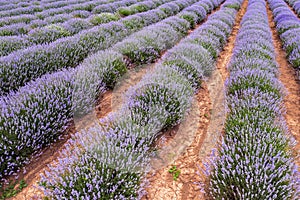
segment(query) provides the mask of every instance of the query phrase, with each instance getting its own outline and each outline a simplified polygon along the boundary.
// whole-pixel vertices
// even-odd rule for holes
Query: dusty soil
[[[147,174],[147,178],[150,184],[147,190],[147,194],[142,198],[145,200],[151,199],[158,200],[164,199],[181,200],[185,200],[208,199],[201,191],[196,182],[203,181],[203,177],[198,176],[197,173],[211,153],[212,149],[217,147],[217,142],[219,141],[225,119],[224,84],[224,82],[229,75],[226,67],[231,57],[237,33],[239,29],[239,25],[248,5],[248,1],[245,1],[237,15],[236,21],[232,32],[224,49],[219,56],[216,68],[209,80],[205,83],[196,96],[197,106],[199,112],[193,115],[191,121],[194,121],[194,127],[196,123],[196,135],[194,135],[193,141],[177,159],[173,160],[169,160],[169,164],[156,170],[153,170]],[[178,132],[179,128],[175,126],[175,129],[167,132],[164,139],[166,140],[164,145],[171,143],[174,138],[178,134],[183,134]],[[173,176],[167,171],[174,165],[182,171],[177,181],[173,181]],[[174,153],[173,151],[168,153]]]
[[[166,161],[170,161],[170,163],[162,163],[168,165],[164,166],[163,164],[161,169],[157,169],[156,172],[152,171],[148,174],[148,178],[150,182],[150,186],[147,190],[148,194],[142,199],[160,199],[170,199],[174,200],[181,199],[197,199],[200,194],[199,188],[197,186],[194,182],[199,181],[197,174],[196,176],[197,164],[199,160],[198,154],[206,132],[209,123],[211,103],[210,104],[209,92],[206,84],[203,84],[203,87],[199,91],[196,96],[196,106],[198,106],[199,111],[196,115],[196,118],[187,120],[186,121],[193,124],[199,128],[194,130],[196,130],[196,134],[190,146],[187,147],[184,152],[179,158],[174,161],[172,159]],[[176,129],[172,131],[165,133],[168,141],[165,142],[164,145],[172,146],[171,144],[175,136],[173,134],[180,135],[178,129],[180,128],[176,127]],[[174,165],[178,167],[181,171],[180,175],[177,181],[173,181],[173,176],[167,171]],[[171,150],[177,150],[181,148],[181,144],[178,149],[175,148]],[[174,152],[167,152],[170,154],[177,153],[176,151]],[[183,139],[182,142],[186,142]],[[187,133],[190,131],[186,131]]]
[[[268,4],[267,7],[268,16],[270,27],[272,31],[273,43],[275,47],[276,56],[276,60],[279,65],[279,73],[280,71],[279,78],[283,84],[287,91],[287,94],[284,99],[284,107],[286,108],[286,112],[284,115],[289,131],[292,136],[297,142],[297,143],[294,149],[294,154],[296,161],[296,165],[300,166],[300,125],[300,83],[297,77],[296,71],[288,62],[286,58],[286,52],[283,50],[281,41],[279,35],[276,30],[274,21],[273,20],[273,16]]]

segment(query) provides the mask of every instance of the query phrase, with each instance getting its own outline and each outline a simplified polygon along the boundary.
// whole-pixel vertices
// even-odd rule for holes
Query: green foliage
[[[177,168],[175,165],[173,166],[167,171],[173,175],[173,180],[176,181],[178,180],[176,179],[178,179],[181,172],[181,171],[182,170],[178,169]]]
[[[194,28],[196,23],[195,19],[193,15],[185,14],[181,15],[180,17],[186,20],[190,23],[190,28]]]
[[[237,2],[236,4],[228,4],[223,7],[225,7],[232,8],[236,10],[239,10],[240,6]]]
[[[103,13],[96,15],[91,18],[90,21],[93,25],[99,25],[105,23],[107,23],[111,21],[116,21],[120,19],[121,18],[117,15],[110,13]]]
[[[128,16],[133,14],[133,11],[131,9],[127,8],[121,8],[116,12],[122,16]]]
[[[2,200],[12,197],[16,196],[20,191],[22,191],[23,188],[27,187],[27,185],[24,179],[20,180],[19,184],[18,181],[14,182],[13,184],[11,181],[8,187],[4,189],[2,185],[1,183],[0,185],[0,194],[1,192],[0,200]]]

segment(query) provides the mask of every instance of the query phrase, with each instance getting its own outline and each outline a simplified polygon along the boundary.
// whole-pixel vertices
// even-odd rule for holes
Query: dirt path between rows
[[[203,164],[211,153],[212,149],[217,147],[217,143],[223,130],[225,118],[224,82],[229,75],[227,70],[227,66],[232,54],[237,33],[239,29],[242,18],[246,11],[248,0],[243,3],[239,12],[238,12],[233,30],[224,49],[219,56],[216,65],[216,69],[210,78],[202,87],[195,97],[196,102],[196,107],[199,111],[192,110],[191,116],[187,116],[186,121],[190,121],[190,127],[194,127],[196,130],[193,141],[178,158],[159,169],[149,172],[147,178],[149,181],[149,186],[143,200],[171,200],[196,200],[207,199],[207,197],[201,192],[199,187],[196,183],[204,179],[196,174],[199,169],[198,165],[203,168]],[[170,141],[179,134],[183,134],[191,131],[188,129],[183,131],[177,131],[181,129],[177,127],[175,130],[167,132],[167,137]],[[173,181],[173,176],[168,171],[172,166],[176,166],[181,172],[177,181]],[[171,142],[167,140],[166,145]],[[169,152],[170,154],[175,152]]]
[[[279,65],[279,73],[280,71],[279,78],[283,84],[287,91],[287,94],[284,99],[284,107],[286,108],[286,112],[284,115],[289,131],[294,138],[297,142],[296,147],[295,145],[294,151],[295,161],[298,166],[300,166],[300,83],[298,79],[297,81],[297,76],[296,71],[288,62],[286,56],[286,52],[283,50],[281,41],[279,35],[276,30],[275,23],[274,23],[272,11],[270,9],[269,4],[267,4],[267,10],[270,28],[271,28],[272,32],[273,43],[275,47],[276,60]]]

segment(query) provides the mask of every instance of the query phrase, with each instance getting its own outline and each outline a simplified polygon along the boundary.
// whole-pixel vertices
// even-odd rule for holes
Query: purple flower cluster
[[[60,38],[70,36],[71,34],[69,31],[62,26],[54,24],[40,28],[36,28],[30,31],[24,39],[25,40],[27,39],[32,45],[41,44],[46,44],[56,40]]]
[[[285,0],[291,7],[292,5],[292,7],[298,15],[300,18],[300,1],[298,0]]]
[[[92,13],[95,14],[103,13],[104,12],[108,12],[113,13],[117,11],[119,9],[117,8],[129,6],[133,4],[135,4],[139,2],[138,0],[121,0],[123,1],[118,1],[109,3],[107,4],[96,6],[96,7],[92,9]],[[144,1],[146,0],[141,0]]]
[[[116,21],[119,19],[119,15],[108,13],[102,13],[98,15],[91,15],[87,20],[75,18],[74,19],[72,14],[68,14],[64,14],[60,14],[53,16],[48,17],[43,20],[48,24],[59,23],[64,23],[56,25],[61,27],[59,31],[48,26],[40,28],[34,29],[28,33],[28,37],[24,37],[24,41],[27,39],[35,44],[43,44],[52,42],[60,38],[79,33],[81,31],[89,29],[93,27],[93,25],[98,25],[111,22],[109,21]],[[158,7],[159,5],[154,6],[150,7],[142,11],[144,11]],[[162,5],[165,1],[160,1]],[[83,12],[85,11],[81,11],[77,15]],[[61,30],[64,28],[65,30]],[[136,13],[131,13],[134,14]]]
[[[223,46],[226,42],[228,37],[231,32],[235,20],[236,10],[229,8],[223,5],[221,10],[217,12],[209,17],[207,22],[194,31],[190,36],[182,41],[180,45],[167,52],[163,58],[163,63],[165,66],[169,66],[179,71],[186,76],[186,77],[194,87],[200,84],[200,80],[204,77],[210,75],[214,68],[214,62],[218,56]]]
[[[7,97],[1,97],[0,102],[1,111],[0,118],[0,162],[0,179],[4,176],[12,173],[19,167],[23,165],[31,154],[55,141],[65,130],[69,125],[75,115],[77,115],[88,112],[93,109],[92,104],[94,104],[98,95],[104,92],[107,86],[113,85],[117,78],[126,71],[126,66],[121,54],[111,51],[104,51],[89,57],[79,66],[75,69],[64,70],[53,74],[46,75],[28,84],[15,93],[11,92]]]
[[[299,70],[300,70],[300,20],[293,12],[284,1],[285,0],[269,0],[270,7],[272,11],[274,16],[274,20],[276,24],[276,28],[278,32],[280,35],[280,37],[283,42],[283,46],[286,51],[288,60],[293,66]]]
[[[200,1],[186,8],[176,16],[166,19],[157,24],[148,27],[128,38],[118,43],[114,46],[115,50],[120,52],[131,60],[132,62],[142,64],[146,63],[150,63],[156,60],[160,55],[164,51],[168,49],[176,43],[182,36],[186,34],[190,27],[193,26],[203,20],[207,14],[205,9],[201,6],[204,3]],[[187,49],[180,46],[177,51],[180,49],[183,49],[177,55],[189,54],[193,54],[197,55],[195,49],[188,47]],[[207,61],[207,68],[210,68],[212,64],[210,61]],[[215,3],[212,8],[213,9],[217,7],[220,3],[219,4]],[[230,27],[226,24],[226,28],[230,31]],[[212,11],[213,10],[208,10],[208,13]],[[172,2],[173,5],[177,2]],[[197,7],[200,10],[196,10]],[[211,5],[211,1],[209,4],[208,5]],[[164,9],[166,8],[164,5]],[[222,23],[218,23],[219,25]],[[199,55],[200,57],[203,55]],[[205,29],[206,27],[202,28]]]
[[[114,87],[116,81],[126,70],[126,65],[122,54],[111,50],[99,52],[86,58],[81,65],[74,69],[65,70],[51,74],[46,75],[34,81],[30,82],[25,86],[20,88],[17,92],[11,92],[6,96],[1,98],[0,104],[2,112],[0,116],[0,127],[1,133],[0,142],[2,145],[0,149],[1,156],[0,178],[10,174],[25,162],[30,155],[45,146],[56,140],[66,128],[68,124],[75,117],[83,115],[93,110],[97,97],[110,87]],[[160,33],[160,37],[167,39],[166,36],[173,37],[172,34],[177,35],[176,39],[171,40],[161,41],[170,47],[177,43],[179,35],[183,37],[184,35],[180,33],[182,25],[186,24],[187,28],[189,23],[180,18],[171,17],[158,23],[158,26],[154,26],[146,27],[145,30],[151,30],[154,35],[156,27],[160,27],[164,33]],[[70,42],[60,45],[73,45]],[[145,33],[144,29],[139,33]],[[181,102],[186,102],[182,98]],[[21,152],[21,154],[16,154],[16,152]],[[133,34],[131,38],[136,37]],[[186,3],[191,5],[191,2]],[[143,47],[146,48],[147,44]]]
[[[0,20],[0,27],[1,27],[17,23],[25,23],[27,24],[34,20],[38,19],[35,15],[31,14],[25,14],[23,15],[7,17],[2,17]]]
[[[30,29],[30,26],[28,24],[24,23],[17,23],[9,25],[2,27],[0,27],[0,36],[9,36],[22,35],[27,34]]]
[[[126,16],[141,12],[147,11],[148,10],[153,9],[159,6],[160,5],[172,1],[170,0],[157,1],[157,5],[153,0],[148,0],[146,1],[138,2],[138,3],[128,6],[123,7],[119,7],[116,12],[120,14],[121,15]]]
[[[99,5],[110,3],[110,0],[95,0],[87,2],[84,0],[72,0],[68,1],[62,1],[50,3],[38,3],[24,7],[20,8],[20,6],[14,5],[16,9],[10,10],[12,9],[6,9],[2,5],[3,9],[2,12],[0,6],[0,16],[2,16],[0,22],[0,26],[9,25],[16,23],[20,23],[23,22],[29,24],[34,20],[39,19],[45,19],[50,17],[54,17],[54,15],[65,14],[70,14],[75,17],[86,18],[91,15],[91,10],[95,7]],[[29,8],[33,9],[32,11],[33,12],[28,11]],[[38,6],[39,9],[34,9],[34,8]]]
[[[46,45],[40,45],[32,46],[26,49],[14,52],[5,57],[0,58],[0,95],[7,94],[10,90],[15,90],[22,86],[27,82],[43,75],[44,74],[56,71],[60,69],[77,66],[87,55],[109,47],[130,34],[146,26],[159,21],[169,16],[167,13],[163,13],[160,5],[158,8],[145,12],[136,14],[122,19],[118,22],[112,22],[95,27],[91,29],[82,31],[74,36],[62,38],[56,41]],[[188,0],[184,1],[187,6],[195,2],[197,0]],[[183,4],[178,0],[171,3]],[[174,10],[175,14],[181,10]],[[168,9],[172,10],[171,5]],[[169,4],[169,3],[162,5],[163,6]]]
[[[185,34],[189,28],[189,23],[185,20],[175,16],[174,17],[168,18],[158,23],[145,28],[141,31],[135,33],[131,36],[121,42],[117,43],[114,47],[115,50],[120,52],[129,58],[131,62],[141,64],[146,63],[150,63],[159,57],[161,52],[168,49],[175,44],[185,35],[181,32],[182,30]]]
[[[210,165],[206,172],[210,179],[209,192],[213,199],[251,199],[255,200],[268,199],[299,199],[299,174],[293,161],[290,149],[292,145],[288,136],[288,131],[284,119],[282,115],[283,111],[282,100],[283,102],[284,89],[277,77],[278,72],[271,32],[269,27],[265,1],[261,0],[249,0],[248,8],[242,20],[240,29],[237,36],[232,58],[228,67],[231,73],[225,84],[226,88],[226,103],[228,112],[225,124],[225,135],[222,141],[217,155],[213,155]]]
[[[11,52],[12,52],[21,48],[25,48],[31,45],[32,45],[28,40],[24,40],[23,38],[16,36],[0,36],[0,58],[1,56],[5,56],[7,55]]]
[[[49,172],[42,176],[42,185],[45,190],[45,195],[54,199],[69,199],[76,198],[97,199],[101,198],[105,199],[139,199],[143,195],[142,190],[142,178],[144,174],[144,168],[147,167],[149,156],[151,155],[150,146],[160,133],[161,129],[171,127],[180,122],[184,114],[189,107],[194,93],[196,89],[182,71],[180,67],[176,68],[163,64],[166,59],[172,56],[170,52],[154,69],[146,74],[138,84],[129,89],[126,95],[125,105],[116,113],[112,113],[105,122],[102,120],[88,130],[78,133],[74,140],[67,145],[66,149],[57,163],[51,166]],[[195,54],[207,51],[203,48],[191,55],[187,52],[185,56],[192,62],[197,63],[199,69],[207,67],[205,62],[199,60],[206,60],[210,61],[215,60],[207,53],[202,57]],[[212,20],[217,22],[218,16],[229,18],[225,21],[231,21],[230,27],[232,28],[237,11],[230,8],[223,7],[222,9],[214,14]],[[202,46],[184,40],[184,46],[192,48]],[[171,51],[176,54],[181,48],[174,47]],[[210,19],[206,23],[212,26],[215,22],[210,24]],[[201,31],[199,31],[197,36],[201,37]],[[194,39],[197,34],[193,34]],[[120,187],[122,183],[125,187]],[[234,16],[229,17],[230,13]]]
[[[2,11],[1,10],[0,15],[1,19],[3,17],[19,15],[24,14],[34,14],[36,12],[41,12],[43,10],[41,6],[37,5],[29,5],[31,6],[23,7],[18,7],[14,9]]]

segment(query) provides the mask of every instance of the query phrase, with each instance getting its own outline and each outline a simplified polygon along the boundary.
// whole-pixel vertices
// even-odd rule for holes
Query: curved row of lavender
[[[241,2],[236,1],[223,7],[209,18],[207,22],[197,29],[189,36],[172,49],[166,53],[160,63],[155,66],[154,70],[147,73],[138,84],[128,90],[126,102],[118,113],[113,113],[105,120],[100,120],[99,125],[77,134],[76,138],[68,144],[59,161],[54,165],[50,166],[50,170],[42,178],[41,185],[45,187],[45,195],[53,199],[140,199],[144,194],[145,183],[143,179],[153,149],[149,148],[163,129],[174,126],[180,122],[189,107],[200,80],[213,69],[215,60],[213,52],[220,52],[232,29],[237,11],[231,7],[239,7]],[[221,2],[211,1],[216,4]],[[190,78],[192,73],[195,78]]]
[[[287,57],[289,61],[296,69],[300,70],[300,19],[295,16],[294,14],[283,0],[268,0],[269,4],[274,16],[274,20],[276,24],[276,28],[278,32],[283,43],[283,46],[287,54]],[[300,79],[300,75],[299,73],[299,77]]]
[[[295,11],[298,15],[300,18],[300,1],[298,0],[285,0]]]
[[[14,2],[10,1],[5,3],[5,0],[0,2],[0,11],[6,11],[19,8],[22,7],[28,7],[32,5],[41,5],[46,9],[53,8],[57,8],[68,5],[80,3],[78,2],[86,2],[86,0],[67,0],[69,1],[64,0],[49,2],[37,1],[23,2],[25,1]]]
[[[91,2],[87,2],[69,6],[65,6],[61,8],[55,8],[46,10],[42,12],[37,13],[30,15],[21,16],[5,17],[0,20],[0,24],[8,24],[6,23],[17,21],[17,23],[14,23],[0,27],[0,36],[11,36],[18,35],[22,36],[27,34],[36,27],[43,27],[50,24],[59,23],[65,22],[73,18],[86,18],[92,15],[92,10],[98,5],[102,6],[104,11],[106,10],[110,10],[113,12],[117,11],[120,7],[133,5],[134,4],[139,4],[140,0],[121,0],[110,3],[103,2],[103,0],[94,0]],[[161,2],[158,0],[154,0],[155,4],[159,4]]]
[[[30,46],[41,44],[47,44],[53,42],[58,39],[64,37],[71,36],[77,34],[81,31],[87,30],[105,23],[108,23],[112,21],[116,21],[120,19],[120,15],[117,13],[114,14],[110,13],[103,13],[89,16],[85,19],[77,18],[70,16],[66,19],[69,19],[63,23],[58,23],[40,27],[33,29],[23,36],[15,36],[7,37],[9,36],[0,37],[0,56],[4,56],[8,55],[14,51],[26,48]],[[135,14],[139,12],[143,12],[154,9],[173,0],[148,0],[150,1],[141,2],[131,5],[135,7],[130,6],[133,11],[127,15]],[[150,6],[143,6],[141,10],[136,9],[142,4],[140,3],[146,3]],[[121,7],[125,9],[127,7]],[[59,19],[63,19],[60,16]],[[1,36],[1,29],[0,34]]]
[[[228,111],[225,126],[225,135],[218,151],[218,155],[213,155],[210,166],[206,170],[210,180],[209,193],[213,199],[235,199],[242,200],[246,199],[257,200],[267,199],[278,200],[299,199],[299,174],[293,161],[291,150],[292,144],[290,141],[287,128],[282,114],[284,111],[283,103],[284,87],[278,79],[278,67],[275,58],[275,52],[273,44],[271,31],[269,27],[265,1],[261,0],[249,0],[248,8],[241,22],[240,29],[237,36],[232,58],[229,64],[230,76],[226,81],[226,102]]]
[[[26,4],[26,6],[21,6],[17,4],[7,4],[3,6],[0,7],[0,13],[10,11],[10,13],[13,9],[17,9],[15,11],[29,7],[33,4],[40,4],[40,5],[43,9],[44,10],[39,13],[42,13],[47,10],[53,8],[58,8],[66,6],[70,6],[73,4],[77,4],[87,2],[83,0],[72,0],[68,1],[64,1],[60,2],[48,3],[43,4],[38,2],[33,2],[29,4]],[[21,22],[28,23],[33,20],[40,19],[36,16],[35,15],[34,11],[32,14],[23,14],[17,13],[17,15],[7,16],[2,16],[0,20],[0,27],[4,26],[5,25],[9,25],[13,23],[17,23]],[[25,3],[24,2],[20,2],[21,5]],[[24,18],[23,20],[21,19]]]
[[[76,35],[59,39],[56,41],[49,44],[32,46],[26,49],[18,51],[0,58],[0,95],[4,95],[19,88],[28,82],[45,74],[57,71],[63,69],[77,66],[88,55],[107,48],[133,33],[148,25],[152,24],[179,12],[184,8],[196,2],[198,0],[185,0],[183,1],[177,0],[160,6],[156,9],[141,13],[136,14],[122,19],[118,21],[100,25],[86,31],[82,31]]]
[[[2,111],[0,117],[0,129],[1,133],[0,138],[0,173],[1,177],[11,174],[17,168],[27,162],[30,155],[43,147],[48,145],[60,137],[75,117],[79,117],[93,110],[97,98],[108,88],[113,88],[116,81],[126,70],[126,62],[123,58],[127,51],[137,59],[131,61],[139,64],[154,60],[148,59],[141,59],[146,57],[153,58],[153,56],[159,57],[161,52],[173,46],[185,35],[190,28],[190,23],[184,19],[187,16],[197,14],[194,24],[204,19],[206,15],[198,12],[201,10],[205,13],[207,8],[209,13],[217,4],[211,4],[209,0],[204,0],[187,7],[191,2],[179,0],[186,9],[176,16],[165,19],[158,23],[148,27],[130,36],[125,40],[115,45],[114,50],[99,52],[86,58],[83,63],[74,69],[65,70],[51,74],[46,75],[30,83],[23,87],[16,93],[12,92],[8,96],[0,98],[0,107]],[[175,13],[180,9],[174,6],[167,11]],[[128,46],[137,46],[134,50],[130,48],[127,50],[121,47]],[[154,20],[150,18],[146,20]]]
[[[79,0],[81,1],[71,1],[70,5],[66,5],[62,4],[62,7],[58,7],[50,8],[46,6],[40,6],[45,9],[40,12],[36,12],[32,11],[32,14],[20,14],[11,16],[1,17],[0,22],[0,27],[7,26],[8,29],[9,25],[13,25],[17,26],[19,23],[19,27],[22,25],[28,29],[36,27],[40,27],[44,26],[48,23],[63,22],[73,17],[87,18],[89,16],[93,14],[98,14],[102,12],[116,12],[119,7],[125,6],[129,6],[135,4],[139,2],[143,2],[145,0],[118,0],[111,2],[111,0],[92,0],[88,2]],[[94,10],[97,6],[97,10],[95,13]]]
[[[44,4],[37,3],[33,3],[35,4],[26,7],[16,8],[16,9],[0,11],[0,17],[6,17],[19,15],[26,14],[34,14],[42,18],[45,16],[53,15],[61,13],[69,12],[77,10],[82,10],[82,9],[90,11],[97,6],[103,4],[110,3],[111,1],[104,0],[100,0],[84,1],[79,0],[78,2],[71,3],[70,5],[66,5],[62,7],[57,7],[51,8],[51,6],[45,9],[43,5]],[[45,10],[45,12],[44,13],[44,8]]]

